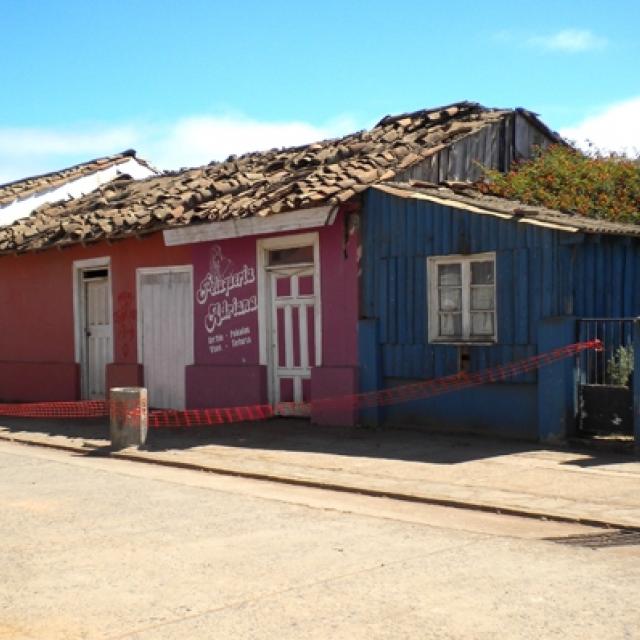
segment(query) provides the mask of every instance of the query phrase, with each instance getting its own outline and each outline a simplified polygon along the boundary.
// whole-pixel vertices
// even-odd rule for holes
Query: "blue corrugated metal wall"
[[[575,263],[573,270],[572,293],[574,301],[574,313],[579,317],[634,317],[640,315],[640,244],[636,239],[613,236],[591,236],[586,238],[583,244],[576,246]]]
[[[496,251],[496,269],[498,341],[494,346],[470,346],[470,368],[477,370],[536,354],[539,319],[552,316],[609,317],[636,315],[640,313],[640,297],[636,275],[640,278],[640,242],[621,237],[572,234],[448,207],[422,200],[402,198],[370,189],[366,194],[363,218],[363,261],[361,315],[365,318],[376,318],[378,323],[378,345],[382,358],[382,379],[389,385],[397,379],[432,378],[458,371],[458,347],[429,344],[427,334],[427,302],[426,257],[453,254],[465,254]],[[535,373],[511,382],[535,382]]]

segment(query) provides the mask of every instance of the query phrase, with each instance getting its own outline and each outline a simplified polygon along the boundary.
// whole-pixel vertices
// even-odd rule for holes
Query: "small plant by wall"
[[[620,386],[628,386],[630,378],[634,368],[634,351],[632,345],[623,346],[618,347],[609,360],[607,364],[607,373],[610,384]]]

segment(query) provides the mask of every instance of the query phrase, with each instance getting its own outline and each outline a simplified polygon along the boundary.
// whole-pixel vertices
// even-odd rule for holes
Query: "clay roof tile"
[[[141,233],[200,220],[220,220],[258,215],[265,216],[300,208],[345,202],[373,184],[394,178],[397,172],[418,163],[444,146],[514,112],[487,109],[474,103],[463,102],[441,108],[385,117],[372,129],[296,147],[248,153],[204,166],[167,173],[142,180],[116,181],[103,190],[69,201],[41,207],[28,218],[0,229],[0,252],[24,251],[76,241],[79,230],[84,241],[93,241],[127,233]],[[27,237],[28,222],[37,224],[38,234],[33,238]],[[89,215],[102,222],[88,224]]]

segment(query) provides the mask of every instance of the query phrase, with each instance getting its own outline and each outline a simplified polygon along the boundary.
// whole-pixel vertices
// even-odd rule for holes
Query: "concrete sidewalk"
[[[151,431],[147,450],[109,451],[108,426],[100,422],[25,421],[4,419],[0,424],[0,439],[65,448],[84,455],[104,454],[139,461],[173,465],[221,473],[427,502],[613,526],[640,528],[640,461],[636,458],[613,453],[585,452],[544,448],[534,444],[493,440],[470,436],[448,436],[403,429],[366,430],[316,427],[299,420],[275,420],[259,424],[245,424],[187,430]]]

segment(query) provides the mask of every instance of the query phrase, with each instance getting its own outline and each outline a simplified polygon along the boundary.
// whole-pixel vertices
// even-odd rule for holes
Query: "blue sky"
[[[508,1],[451,3],[405,0],[401,3],[373,0],[362,2],[326,0],[322,3],[176,0],[88,2],[71,0],[3,2],[0,54],[4,63],[0,107],[0,183],[132,147],[160,168],[175,168],[224,158],[230,153],[306,142],[370,126],[383,116],[465,99],[501,107],[523,106],[535,111],[553,128],[578,139],[588,137],[602,147],[640,149],[640,4],[637,0],[523,3]]]

